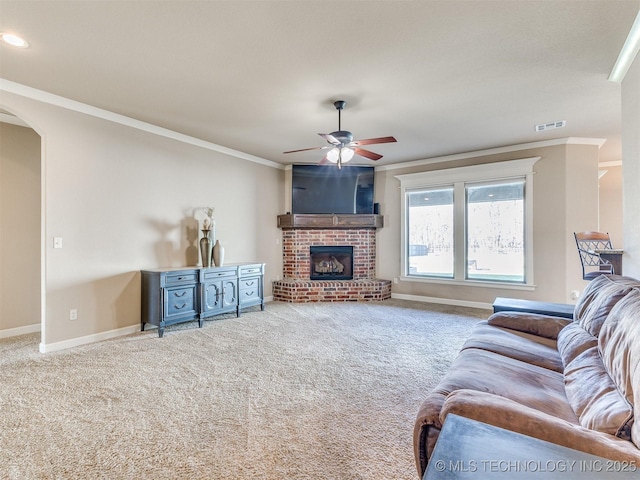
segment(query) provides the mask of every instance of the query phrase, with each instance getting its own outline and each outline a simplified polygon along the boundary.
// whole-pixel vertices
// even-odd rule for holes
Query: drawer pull
[[[183,297],[188,293],[185,291],[181,291],[183,292],[174,292],[174,296],[179,297]]]
[[[174,305],[174,308],[177,310],[179,310],[187,306],[187,303],[185,303],[181,305]]]
[[[248,296],[252,296],[254,293],[254,291],[250,291],[249,293],[248,291],[244,293]]]
[[[255,281],[249,281],[245,282],[245,283],[247,287],[252,286],[254,285]]]

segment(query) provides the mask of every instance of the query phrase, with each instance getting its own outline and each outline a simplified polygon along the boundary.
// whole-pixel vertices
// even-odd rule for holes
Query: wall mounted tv
[[[374,167],[362,166],[344,166],[339,170],[335,165],[292,165],[292,214],[372,214],[374,210]]]

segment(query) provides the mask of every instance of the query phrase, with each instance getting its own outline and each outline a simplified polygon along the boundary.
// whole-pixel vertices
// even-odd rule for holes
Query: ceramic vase
[[[221,245],[219,240],[216,240],[215,244],[213,248],[213,260],[215,264],[215,266],[219,266],[217,267],[223,266],[224,262],[224,247]]]
[[[200,249],[202,261],[202,266],[206,268],[212,266],[212,255],[213,243],[210,236],[211,231],[202,229],[203,236],[200,240]]]

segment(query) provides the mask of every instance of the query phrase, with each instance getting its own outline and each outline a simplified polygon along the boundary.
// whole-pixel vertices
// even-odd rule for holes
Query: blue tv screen
[[[373,214],[374,205],[374,167],[364,166],[344,166],[339,170],[336,165],[331,164],[327,165],[292,165],[292,214]]]

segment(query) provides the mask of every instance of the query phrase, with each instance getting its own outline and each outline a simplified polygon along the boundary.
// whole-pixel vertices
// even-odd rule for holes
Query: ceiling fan
[[[359,140],[353,140],[353,133],[341,130],[341,113],[347,102],[343,100],[334,101],[334,105],[338,112],[338,130],[327,134],[319,133],[318,135],[325,139],[329,145],[323,146],[283,152],[284,154],[315,150],[329,150],[320,162],[322,164],[329,162],[336,164],[340,169],[343,164],[349,162],[355,154],[371,160],[379,160],[383,156],[359,147],[365,145],[390,143],[398,141],[391,136]]]

